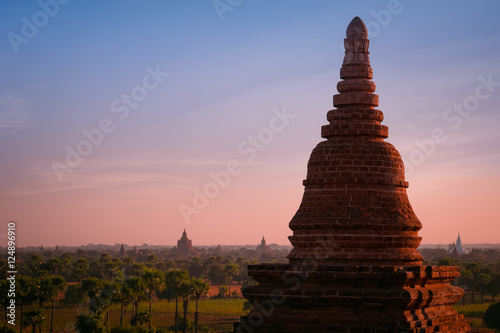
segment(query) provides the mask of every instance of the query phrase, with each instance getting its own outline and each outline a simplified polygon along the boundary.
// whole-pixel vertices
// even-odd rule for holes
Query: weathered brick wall
[[[241,323],[236,325],[235,332],[413,332],[468,332],[469,326],[463,315],[459,315],[451,306],[463,296],[463,290],[448,283],[459,276],[458,267],[430,266],[362,266],[315,264],[311,261],[307,266],[287,264],[263,264],[249,266],[249,275],[259,282],[259,285],[245,289],[244,294],[255,306],[249,315],[242,317]]]

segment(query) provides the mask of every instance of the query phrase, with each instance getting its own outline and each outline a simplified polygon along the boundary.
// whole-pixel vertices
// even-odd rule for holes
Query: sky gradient
[[[499,243],[500,194],[500,31],[497,19],[500,8],[499,1],[345,1],[307,0],[133,1],[25,0],[0,3],[0,199],[1,243],[10,220],[18,221],[18,245],[144,244],[174,245],[185,227],[194,244],[258,244],[263,234],[269,243],[288,244],[289,222],[301,202],[307,161],[314,146],[321,141],[320,127],[326,124],[326,113],[332,106],[343,55],[342,43],[347,25],[355,15],[361,17],[369,29],[371,63],[385,125],[389,126],[389,139],[405,159],[409,199],[422,224],[423,243],[452,243],[460,231],[463,243]]]

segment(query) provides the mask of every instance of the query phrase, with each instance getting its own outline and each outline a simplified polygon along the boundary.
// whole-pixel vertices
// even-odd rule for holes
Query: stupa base
[[[299,265],[291,264],[261,264],[248,266],[248,274],[260,284],[242,290],[243,294],[254,306],[250,314],[241,318],[240,322],[234,324],[234,333],[251,332],[306,332],[310,333],[327,332],[469,332],[469,322],[451,306],[464,295],[464,290],[449,284],[453,279],[459,276],[459,268],[448,266],[355,266],[322,264],[312,260]]]

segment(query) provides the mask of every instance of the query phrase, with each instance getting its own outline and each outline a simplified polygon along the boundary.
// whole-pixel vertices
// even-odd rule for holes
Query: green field
[[[483,304],[469,304],[463,305],[455,304],[454,307],[460,314],[464,314],[466,318],[467,317],[483,317],[484,313],[487,309],[489,307],[490,303],[487,303]]]
[[[467,305],[456,304],[453,306],[459,313],[464,315],[470,322],[472,327],[483,327],[485,326],[482,319],[484,315],[484,313],[490,305],[490,303],[486,303],[482,304],[465,304]]]
[[[233,322],[238,321],[240,316],[244,314],[242,310],[243,304],[245,300],[242,298],[233,298],[229,299],[203,299],[199,301],[200,321],[200,325],[213,329],[208,332],[231,332]],[[174,322],[175,301],[157,300],[153,302],[153,326],[162,328],[171,327]],[[86,307],[78,307],[56,307],[55,316],[55,332],[73,332],[72,327],[78,314],[85,314]],[[490,303],[483,304],[470,304],[462,305],[458,304],[454,305],[455,309],[471,321],[471,326],[483,326],[482,318]],[[110,326],[118,326],[120,321],[120,309],[117,307],[110,307],[109,318]],[[49,332],[50,322],[50,308],[46,308],[45,319],[43,327],[43,332]],[[195,301],[190,301],[188,308],[188,319],[194,321]],[[131,318],[132,308],[133,307],[129,306],[124,317],[124,323],[128,324]],[[139,310],[142,312],[148,312],[149,306],[147,301],[141,302]],[[182,302],[179,302],[179,310],[182,316]],[[32,332],[26,327],[25,332]]]
[[[200,320],[200,326],[206,326],[212,328],[211,332],[231,332],[232,328],[233,322],[238,321],[240,316],[244,314],[242,310],[243,304],[245,300],[242,298],[232,298],[230,299],[210,299],[200,300],[199,304]],[[54,323],[54,332],[73,332],[72,328],[78,314],[85,314],[86,307],[56,307]],[[153,302],[153,313],[152,318],[154,327],[164,328],[173,326],[174,322],[175,301],[168,302],[163,300]],[[109,318],[110,326],[118,326],[120,321],[120,307],[110,307]],[[48,332],[50,327],[50,308],[45,308],[45,321],[43,325],[43,332]],[[188,309],[188,319],[194,321],[195,301],[190,301]],[[146,300],[140,303],[139,312],[148,312],[149,308],[149,304]],[[130,305],[124,318],[124,324],[128,324],[131,318],[132,308]],[[182,316],[182,302],[179,302],[179,310]],[[30,328],[26,328],[26,332],[31,332]],[[16,325],[18,332],[20,328]]]

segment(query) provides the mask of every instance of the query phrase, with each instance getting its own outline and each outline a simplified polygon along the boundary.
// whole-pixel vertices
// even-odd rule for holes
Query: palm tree
[[[171,269],[176,269],[177,267],[177,265],[175,261],[174,260],[170,260],[166,262],[166,269],[170,270]]]
[[[492,302],[495,302],[495,298],[500,292],[500,274],[496,273],[491,276],[491,280],[490,281],[487,285],[486,287],[487,293],[491,296]]]
[[[144,282],[146,294],[148,295],[149,303],[149,329],[151,332],[152,310],[152,298],[155,291],[160,289],[164,283],[164,276],[162,272],[156,269],[147,269],[142,276]]]
[[[245,259],[244,258],[240,256],[240,258],[239,256],[236,260],[236,263],[240,269],[241,269],[244,263],[245,263]]]
[[[165,272],[167,270],[167,266],[165,262],[159,262],[156,264],[156,268],[161,271]]]
[[[7,307],[9,306],[11,298],[8,296],[10,288],[10,284],[6,279],[2,279],[0,282],[0,296],[2,305],[5,310],[4,313],[5,317],[4,318],[5,322],[9,321],[7,316],[8,314]]]
[[[212,285],[216,285],[219,286],[227,283],[228,277],[225,270],[225,265],[220,263],[215,262],[214,264],[210,265],[207,274],[208,279],[210,280]]]
[[[89,299],[89,307],[90,315],[97,314],[100,310],[97,300],[98,296],[104,287],[104,280],[93,277],[90,277],[83,280],[81,284],[80,290],[82,294],[86,295]]]
[[[109,322],[109,308],[113,302],[113,296],[117,291],[120,287],[118,282],[112,281],[114,282],[105,282],[103,288],[98,297],[96,301],[98,308],[98,314],[105,310],[106,310],[105,324],[107,325]]]
[[[465,268],[462,268],[460,273],[461,277],[462,280],[463,278],[464,284],[465,284],[467,280],[471,279],[472,277],[472,272],[469,270]],[[465,292],[463,296],[462,299],[463,305],[467,304],[466,303],[466,294]],[[464,290],[465,291],[465,287]]]
[[[131,278],[126,280],[126,284],[129,290],[132,297],[133,307],[132,319],[132,323],[135,323],[137,315],[138,315],[138,310],[140,301],[144,298],[145,294],[145,290],[146,290],[144,282],[140,277],[133,277]]]
[[[158,260],[155,254],[151,254],[149,255],[148,255],[147,259],[147,263],[148,263],[150,267],[155,267],[155,265],[158,261]]]
[[[129,277],[130,275],[130,268],[134,261],[131,257],[126,257],[125,259],[124,257],[123,263],[124,263],[126,267],[125,268],[125,277]]]
[[[133,264],[134,262],[134,260],[130,257],[125,257],[127,258],[124,258],[123,262],[127,265],[125,266],[129,266]]]
[[[41,255],[35,254],[33,254],[31,259],[28,265],[31,269],[33,273],[33,276],[37,274],[40,270],[41,267],[43,263],[43,259],[42,259]]]
[[[104,286],[104,280],[98,278],[92,277],[88,277],[90,278],[87,278],[82,281],[80,289],[82,293],[86,294],[90,299],[95,298],[96,298]]]
[[[44,267],[45,266],[47,271],[51,274],[60,274],[60,272],[62,268],[62,264],[59,259],[55,258],[50,258],[44,263]]]
[[[19,276],[17,279],[17,296],[20,302],[20,333],[23,329],[23,310],[24,306],[29,305],[35,301],[37,288],[35,282],[31,277],[25,276]]]
[[[71,253],[64,253],[60,258],[61,265],[61,269],[64,274],[66,274],[71,271],[70,270],[71,267],[74,259]]]
[[[204,267],[202,261],[199,257],[193,257],[188,268],[188,269],[190,276],[195,277],[197,278],[202,276],[204,271]]]
[[[89,265],[87,259],[83,258],[79,258],[73,265],[73,271],[72,269],[73,274],[78,280],[81,284],[82,280],[82,279],[86,277],[88,273]]]
[[[483,304],[484,292],[485,294],[487,284],[490,282],[491,278],[490,274],[482,273],[479,275],[478,282],[478,287],[480,292],[481,300],[481,304]]]
[[[183,321],[183,333],[186,333],[187,323],[187,314],[189,298],[193,296],[194,291],[193,286],[191,282],[191,280],[186,279],[181,282],[179,290],[179,294],[183,299],[183,312],[184,316]]]
[[[144,264],[133,263],[131,267],[130,268],[130,275],[133,276],[137,277],[141,276],[144,272],[146,267],[145,266]]]
[[[112,259],[112,257],[107,253],[101,253],[98,264],[98,270],[102,278],[106,279],[107,277],[107,269],[109,269],[108,264],[110,264]]]
[[[224,272],[228,277],[228,283],[229,297],[231,297],[231,285],[233,277],[238,274],[238,266],[233,263],[228,263],[224,268]]]
[[[108,279],[110,281],[119,274],[120,270],[121,260],[117,258],[114,258],[109,261],[107,261],[102,265],[104,265],[103,270],[104,277]]]
[[[62,276],[44,276],[39,280],[38,289],[39,293],[38,295],[40,308],[44,306],[42,305],[47,301],[52,302],[51,316],[50,327],[50,332],[53,332],[54,315],[55,307],[55,302],[59,291],[63,291],[66,286],[66,282]]]
[[[176,270],[171,270],[166,272],[165,276],[165,280],[167,288],[171,288],[174,292],[176,301],[175,312],[175,333],[179,332],[178,331],[178,303],[179,293],[182,281],[189,279],[187,271],[183,270],[178,270],[174,269]]]
[[[111,261],[112,259],[112,257],[107,253],[102,253],[100,257],[99,262],[103,264]]]
[[[210,287],[209,283],[205,282],[202,278],[197,278],[199,279],[192,279],[191,283],[193,291],[192,296],[196,300],[195,321],[195,333],[199,332],[198,331],[199,312],[198,309],[199,301],[201,297],[207,295],[210,288]]]
[[[32,333],[36,333],[36,328],[40,328],[41,329],[42,324],[45,319],[43,313],[43,309],[39,308],[37,308],[26,312],[25,316],[24,317],[24,326],[32,326]]]
[[[133,297],[130,290],[127,285],[126,283],[120,281],[115,281],[116,287],[115,292],[113,293],[111,301],[116,304],[120,305],[120,326],[123,326],[124,309],[128,306],[129,303],[133,301]]]
[[[478,263],[472,262],[467,264],[466,269],[470,271],[472,275],[472,303],[474,303],[474,295],[476,284],[477,279],[480,271],[480,266]]]

